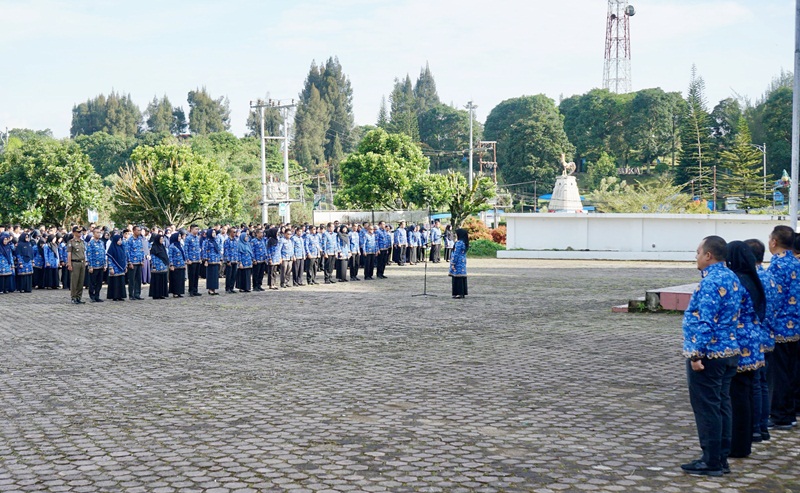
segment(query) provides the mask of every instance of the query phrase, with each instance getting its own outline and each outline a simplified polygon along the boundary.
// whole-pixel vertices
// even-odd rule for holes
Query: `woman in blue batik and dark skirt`
[[[45,247],[45,239],[38,235],[38,239],[32,236],[35,241],[34,247],[33,270],[33,278],[32,280],[34,289],[41,289],[44,287],[43,282],[44,254],[43,248]]]
[[[159,234],[153,234],[151,238],[152,245],[150,249],[150,260],[151,272],[149,292],[149,296],[156,300],[165,299],[168,295],[168,272],[170,261],[167,250],[164,244],[164,237]]]
[[[20,234],[15,253],[15,260],[17,277],[16,278],[16,286],[18,291],[24,293],[32,293],[32,287],[33,259],[35,246],[29,239],[29,234],[24,232]]]
[[[206,285],[209,295],[218,295],[219,283],[219,270],[222,259],[219,245],[216,239],[216,232],[212,227],[206,231],[206,238],[201,249],[202,253],[202,259],[205,267]]]
[[[56,235],[58,246],[59,255],[60,277],[62,289],[70,290],[71,280],[71,273],[68,269],[66,264],[67,256],[67,248],[62,233],[57,233]],[[36,284],[34,274],[34,285]]]
[[[107,252],[108,272],[108,281],[107,298],[116,301],[123,301],[127,296],[125,284],[125,276],[127,272],[127,263],[128,265],[127,255],[123,243],[122,235],[116,234],[112,236]]]
[[[185,292],[186,272],[186,255],[181,241],[183,236],[180,232],[175,232],[170,236],[169,243],[169,257],[171,264],[169,268],[169,291],[173,296],[173,298],[182,298]]]
[[[48,235],[46,244],[42,248],[44,259],[42,282],[42,287],[49,289],[59,289],[59,274],[58,270],[59,266],[58,247],[57,240],[55,235]]]
[[[242,292],[250,293],[252,289],[252,278],[253,260],[254,256],[252,247],[250,243],[249,232],[243,231],[239,236],[237,247],[239,255],[239,263],[237,273],[236,287]]]
[[[450,262],[449,274],[452,278],[452,297],[458,299],[462,299],[468,294],[467,281],[466,258],[466,254],[469,248],[469,240],[467,231],[464,229],[457,229],[456,234],[457,240],[454,247]]]
[[[14,291],[14,284],[13,280],[14,274],[14,267],[12,237],[9,232],[0,233],[0,293],[6,293]]]

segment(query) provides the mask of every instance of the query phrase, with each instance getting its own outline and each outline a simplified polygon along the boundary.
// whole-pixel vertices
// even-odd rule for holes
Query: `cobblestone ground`
[[[678,315],[611,314],[610,308],[650,288],[696,281],[698,272],[686,264],[470,260],[470,296],[464,302],[451,299],[445,265],[430,266],[429,290],[438,298],[411,297],[422,290],[422,267],[389,268],[390,280],[298,288],[283,291],[176,300],[70,305],[65,291],[0,296],[0,491],[217,492],[279,491],[308,492],[418,492],[643,491],[672,492],[800,491],[800,431],[774,432],[772,441],[755,445],[752,458],[731,461],[733,473],[723,478],[701,479],[683,475],[677,466],[700,455],[687,396]]]

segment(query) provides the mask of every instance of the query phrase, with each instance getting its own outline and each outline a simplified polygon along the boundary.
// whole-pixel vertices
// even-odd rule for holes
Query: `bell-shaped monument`
[[[575,176],[571,175],[576,171],[576,166],[574,162],[567,163],[563,153],[561,156],[561,163],[564,169],[562,175],[557,178],[548,209],[553,212],[583,212],[583,207]]]

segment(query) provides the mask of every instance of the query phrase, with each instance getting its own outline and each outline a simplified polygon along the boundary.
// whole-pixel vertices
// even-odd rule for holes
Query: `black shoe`
[[[762,431],[761,434],[762,441],[769,441],[771,438],[769,431]]]
[[[791,430],[793,427],[792,423],[780,424],[775,423],[773,427],[772,426],[773,430],[786,431]]]
[[[756,432],[752,434],[752,443],[758,443],[763,441],[762,435],[760,432]]]
[[[726,460],[722,462],[722,470],[723,474],[730,474],[731,472],[731,470],[729,464],[727,460]]]
[[[103,300],[98,297],[93,301],[100,303],[98,302],[102,302],[105,300]]]
[[[681,465],[681,469],[688,474],[704,476],[720,477],[723,476],[723,468],[711,469],[706,463],[701,460],[696,460],[689,463]]]
[[[142,301],[145,299],[139,296],[138,296],[134,298],[133,299],[137,300]]]
[[[184,298],[184,295],[179,295],[181,294],[177,295],[177,298]]]
[[[84,304],[86,303],[79,298],[75,300],[76,304]]]
[[[77,306],[78,302],[76,299],[71,299],[71,303],[74,304],[76,304]]]

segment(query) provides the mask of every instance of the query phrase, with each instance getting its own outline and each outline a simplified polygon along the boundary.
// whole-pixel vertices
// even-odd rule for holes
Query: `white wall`
[[[729,241],[756,238],[766,243],[770,233],[776,225],[789,225],[788,217],[735,214],[696,215],[692,214],[604,214],[532,213],[528,214],[506,214],[508,250],[522,249],[534,251],[557,250],[583,250],[614,253],[611,257],[619,257],[621,253],[631,252],[630,258],[644,259],[648,258],[659,259],[675,257],[663,253],[681,253],[676,257],[691,260],[699,241],[706,236],[717,235]],[[512,258],[526,256],[525,252],[500,252],[499,256]]]

